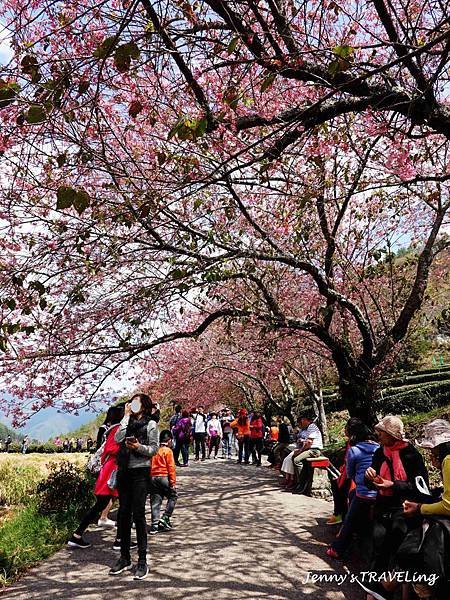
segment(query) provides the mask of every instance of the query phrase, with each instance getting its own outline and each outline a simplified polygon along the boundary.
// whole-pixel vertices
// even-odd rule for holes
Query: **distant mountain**
[[[95,419],[98,412],[88,411],[85,409],[81,409],[78,414],[68,413],[62,412],[53,407],[49,407],[32,416],[21,429],[14,429],[15,435],[23,435],[27,434],[31,438],[40,441],[46,441],[55,436],[68,433],[79,428],[85,424]],[[11,424],[4,414],[0,413],[0,422],[11,428]]]

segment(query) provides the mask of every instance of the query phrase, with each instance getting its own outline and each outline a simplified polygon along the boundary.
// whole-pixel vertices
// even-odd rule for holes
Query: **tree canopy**
[[[367,414],[373,381],[421,307],[434,255],[447,245],[444,228],[449,208],[450,138],[449,75],[450,27],[446,3],[439,0],[247,1],[231,2],[162,0],[98,1],[6,0],[0,10],[15,54],[0,80],[2,186],[1,209],[2,247],[1,348],[5,354],[1,375],[14,395],[46,404],[64,396],[67,403],[99,393],[113,372],[120,378],[134,360],[151,357],[153,349],[165,341],[198,336],[214,322],[258,324],[263,330],[301,332],[326,347],[337,369],[342,394],[354,413]],[[415,257],[409,267],[392,261],[397,248],[411,246]]]

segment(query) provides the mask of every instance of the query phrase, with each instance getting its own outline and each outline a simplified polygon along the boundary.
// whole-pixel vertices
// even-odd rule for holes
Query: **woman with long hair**
[[[156,422],[159,418],[158,405],[152,402],[149,396],[143,393],[138,393],[131,398],[130,402],[125,405],[124,416],[115,435],[115,440],[120,446],[120,451],[118,457],[118,467],[117,484],[120,505],[119,516],[119,528],[121,536],[121,555],[118,561],[110,570],[110,575],[115,575],[131,569],[130,544],[132,521],[135,523],[138,548],[138,562],[134,572],[134,579],[144,579],[148,573],[148,569],[146,557],[147,551],[147,527],[145,515],[145,506],[150,480],[150,473],[151,457],[155,455],[158,450],[159,440],[159,434]]]
[[[108,419],[109,427],[105,430],[106,434],[106,443],[102,453],[101,460],[102,466],[95,485],[94,494],[96,498],[96,502],[92,508],[88,511],[71,537],[68,542],[68,546],[80,548],[84,549],[90,547],[90,543],[83,539],[83,534],[91,523],[97,523],[101,513],[110,505],[112,500],[118,497],[117,489],[109,487],[111,474],[117,469],[117,457],[120,447],[114,438],[115,434],[119,427],[119,424],[124,414],[124,405],[109,407],[108,414]],[[120,540],[120,528],[117,532],[116,540]]]

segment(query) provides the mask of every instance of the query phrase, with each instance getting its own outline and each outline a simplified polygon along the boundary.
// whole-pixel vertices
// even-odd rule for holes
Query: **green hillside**
[[[13,441],[20,441],[22,440],[24,436],[15,432],[15,431],[9,428],[5,425],[1,423],[0,424],[0,440],[4,440],[8,435],[10,435]]]
[[[90,437],[95,440],[97,436],[98,429],[104,421],[106,413],[99,413],[95,418],[76,429],[67,433],[61,433],[59,436],[61,438],[82,438],[86,439],[86,438]],[[52,436],[52,440],[57,436]]]

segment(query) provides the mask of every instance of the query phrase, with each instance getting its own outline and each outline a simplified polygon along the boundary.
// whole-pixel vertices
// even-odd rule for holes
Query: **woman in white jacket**
[[[210,419],[207,424],[207,433],[209,437],[209,446],[208,457],[209,459],[214,448],[214,459],[216,459],[222,436],[222,430],[221,425],[216,413],[212,413]]]

